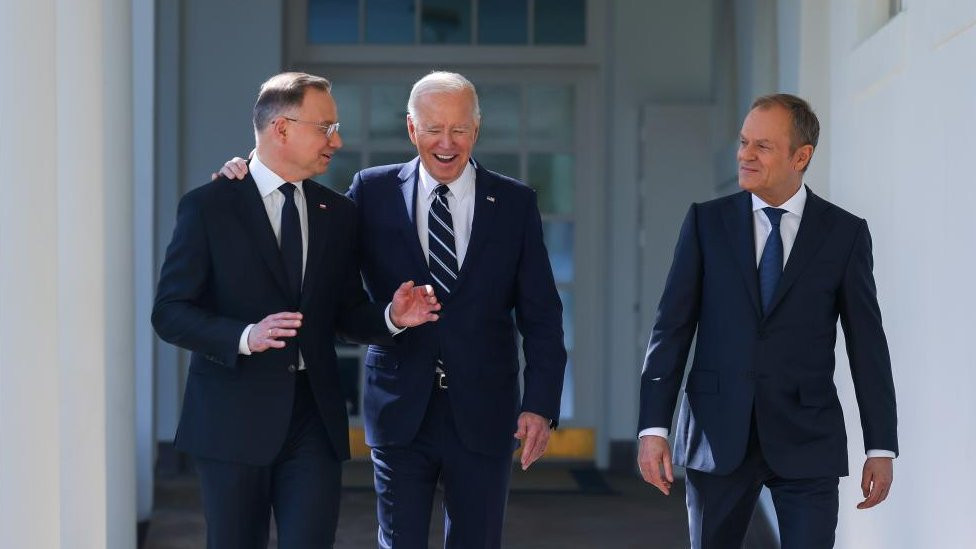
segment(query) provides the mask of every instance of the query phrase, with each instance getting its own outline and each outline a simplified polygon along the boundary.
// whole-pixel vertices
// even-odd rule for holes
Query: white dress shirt
[[[475,194],[475,170],[470,161],[458,178],[447,184],[449,191],[446,195],[450,210],[455,238],[455,246],[459,270],[463,263],[470,238],[474,210]],[[428,220],[430,207],[434,199],[436,188],[440,183],[430,175],[423,165],[419,162],[419,177],[415,210],[415,217],[418,235],[425,259],[429,264],[429,245]]]
[[[780,230],[783,246],[783,262],[785,267],[796,239],[808,195],[806,185],[801,185],[798,191],[789,199],[777,208],[787,210],[781,217]],[[753,193],[752,198],[753,219],[755,242],[755,255],[757,267],[761,258],[764,247],[772,229],[772,225],[763,209],[770,206]],[[651,435],[667,438],[669,434],[669,427],[652,427],[640,430],[639,437]],[[873,449],[866,452],[867,457],[895,457],[894,452],[886,450],[877,450]]]
[[[248,164],[249,170],[261,196],[271,225],[277,241],[280,247],[281,229],[281,216],[286,197],[278,188],[286,181],[261,162],[256,152]],[[296,187],[294,194],[295,203],[298,210],[302,239],[302,280],[304,280],[304,272],[307,262],[308,240],[308,217],[302,181],[292,182]],[[252,355],[248,343],[248,338],[250,331],[254,324],[249,324],[242,333],[239,342],[239,355]],[[404,331],[395,326],[392,322],[390,314],[391,303],[385,310],[385,318],[387,326],[391,333],[395,334]],[[299,370],[305,370],[304,358],[299,351]]]

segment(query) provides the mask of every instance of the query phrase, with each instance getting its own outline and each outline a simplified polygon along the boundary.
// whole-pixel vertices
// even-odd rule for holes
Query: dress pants
[[[296,384],[292,415],[286,439],[274,461],[269,466],[255,466],[195,457],[200,480],[207,528],[207,548],[212,549],[266,549],[269,537],[270,514],[273,509],[277,529],[278,547],[282,549],[319,549],[332,547],[338,518],[341,483],[341,463],[336,458],[310,388],[306,373],[301,371],[296,374]]]
[[[770,468],[764,459],[753,419],[746,456],[738,468],[728,475],[717,475],[686,469],[687,502],[691,544],[694,549],[709,549],[742,548],[747,528],[755,510],[762,486],[768,487],[772,495],[783,549],[827,549],[833,547],[838,513],[838,477],[791,479],[779,477]]]
[[[497,548],[501,546],[501,535],[512,467],[512,455],[488,456],[466,450],[458,436],[447,390],[434,387],[423,422],[415,439],[406,446],[373,448],[372,452],[379,524],[378,543],[379,548],[412,549],[427,548],[434,493],[439,479],[443,487],[445,515],[445,547],[449,549]]]

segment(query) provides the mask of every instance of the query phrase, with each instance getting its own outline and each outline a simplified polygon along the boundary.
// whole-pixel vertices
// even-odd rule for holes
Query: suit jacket
[[[391,341],[381,306],[368,303],[358,272],[355,206],[346,198],[308,179],[303,183],[308,215],[308,247],[300,304],[290,294],[278,245],[255,181],[248,175],[243,182],[220,178],[187,193],[180,202],[175,230],[161,272],[151,321],[162,339],[193,352],[175,444],[179,449],[198,456],[259,466],[269,464],[282,446],[289,428],[295,383],[295,344],[299,347],[307,369],[307,375],[334,450],[339,459],[349,458],[348,425],[344,401],[340,394],[333,338],[338,330],[359,341]],[[298,310],[304,315],[302,327],[285,349],[272,349],[246,356],[238,354],[239,339],[246,326],[276,312]]]
[[[433,389],[435,361],[440,356],[448,373],[449,397],[460,438],[469,450],[490,455],[504,455],[513,452],[517,415],[521,409],[557,420],[566,359],[562,327],[562,309],[544,242],[535,192],[517,181],[489,171],[476,164],[475,203],[471,237],[454,292],[438,296],[443,305],[439,321],[412,328],[397,336],[395,345],[370,345],[365,362],[364,410],[367,442],[370,446],[397,446],[409,443],[417,433]],[[419,158],[408,163],[367,169],[357,174],[348,194],[358,205],[363,278],[372,299],[388,299],[402,280],[433,284],[413,220]],[[516,327],[523,337],[522,346],[525,358],[524,394],[519,401],[519,363]]]
[[[774,472],[787,478],[844,476],[848,473],[845,422],[833,381],[837,318],[841,319],[867,449],[897,450],[895,394],[872,270],[871,240],[866,222],[809,192],[798,233],[767,315],[760,306],[750,193],[741,193],[692,206],[683,224],[644,363],[641,384],[639,428],[670,426],[691,342],[697,331],[697,341],[675,432],[674,457],[677,464],[705,472],[728,474],[740,464],[745,454],[753,413],[763,455]]]

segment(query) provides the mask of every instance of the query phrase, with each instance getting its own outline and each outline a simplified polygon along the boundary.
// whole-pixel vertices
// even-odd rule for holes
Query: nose
[[[742,161],[754,159],[755,155],[754,148],[747,144],[740,144],[737,151],[737,160],[741,162]]]
[[[343,146],[343,142],[340,134],[338,128],[328,139],[329,145],[337,150]]]

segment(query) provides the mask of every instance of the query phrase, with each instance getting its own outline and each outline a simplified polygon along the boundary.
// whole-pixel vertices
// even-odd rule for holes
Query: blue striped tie
[[[428,238],[429,270],[434,280],[442,291],[447,295],[453,291],[458,277],[458,262],[455,244],[455,237],[452,218],[446,194],[450,191],[446,185],[440,183],[435,189],[435,196],[430,208],[428,218]]]
[[[783,269],[783,258],[784,252],[780,226],[781,219],[786,210],[772,207],[767,207],[763,209],[772,226],[761,256],[758,269],[759,273],[760,292],[764,314],[768,313],[768,309],[782,273]]]

